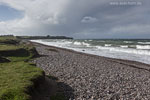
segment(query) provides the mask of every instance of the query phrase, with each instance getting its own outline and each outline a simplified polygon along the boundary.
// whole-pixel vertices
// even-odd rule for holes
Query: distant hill
[[[46,35],[48,36],[15,36],[19,39],[74,39],[72,37],[60,36],[52,36]]]

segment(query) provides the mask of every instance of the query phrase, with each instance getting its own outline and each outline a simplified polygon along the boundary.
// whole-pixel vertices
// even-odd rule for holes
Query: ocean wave
[[[92,40],[87,40],[90,41],[94,41]]]
[[[120,45],[120,47],[124,48],[128,48],[128,45]]]
[[[144,50],[139,50],[130,48],[126,48],[114,47],[108,47],[96,46],[98,49],[103,49],[111,51],[119,52],[130,53],[135,54],[146,55],[150,55],[150,51]]]
[[[84,45],[88,47],[91,45],[88,43],[82,42],[82,45]]]
[[[49,42],[51,41],[39,40],[30,40],[30,41],[39,43],[47,45],[54,46],[62,47],[69,46],[71,43],[72,45],[72,42],[63,40],[61,41],[53,41]]]
[[[150,45],[136,45],[137,50],[138,49],[142,49],[149,50],[150,49]]]
[[[58,47],[65,48],[77,51],[86,53],[91,54],[102,56],[114,58],[126,59],[131,60],[138,61],[150,64],[149,61],[150,63],[150,50],[135,49],[137,48],[135,47],[140,48],[144,48],[142,47],[144,46],[142,45],[128,45],[129,48],[123,47],[120,46],[128,46],[126,45],[119,45],[120,47],[104,46],[97,45],[97,46],[92,45],[91,43],[91,46],[89,41],[89,43],[85,42],[81,42],[77,40],[70,41],[66,40],[65,41],[63,40],[64,41],[58,40],[32,40],[30,41],[35,42],[47,45],[54,46]],[[144,47],[148,49],[150,47],[148,46],[149,47]],[[132,47],[132,48],[129,47],[133,46]]]
[[[137,42],[140,44],[150,44],[150,42]]]
[[[125,43],[134,43],[131,41],[122,41]]]
[[[80,42],[76,41],[72,44],[80,46],[85,46],[89,47],[90,45],[91,44],[84,42]]]
[[[68,41],[64,41],[64,43],[68,44],[72,44],[72,42]]]
[[[78,42],[76,41],[72,44],[77,45],[82,45],[81,42]]]
[[[112,45],[110,44],[105,44],[105,47],[110,47]]]
[[[101,41],[96,41],[101,43],[102,42],[103,43],[107,41],[99,40]]]

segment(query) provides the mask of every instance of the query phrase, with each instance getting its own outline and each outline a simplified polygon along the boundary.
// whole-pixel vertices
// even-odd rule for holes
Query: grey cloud
[[[87,16],[85,17],[80,21],[83,23],[93,23],[98,21],[98,19],[93,17]]]
[[[16,9],[20,10],[20,9],[24,11],[26,16],[22,19],[17,19],[19,20],[0,23],[0,26],[3,26],[0,30],[1,33],[5,33],[12,32],[17,35],[24,35],[22,34],[29,35],[48,35],[46,34],[55,35],[62,35],[73,36],[77,38],[122,38],[127,37],[125,38],[133,37],[137,38],[142,36],[143,38],[146,37],[150,36],[150,32],[149,28],[150,24],[150,19],[149,21],[150,16],[149,11],[150,13],[149,5],[150,1],[146,0],[142,0],[141,2],[144,3],[140,6],[128,6],[130,5],[122,6],[118,6],[110,5],[110,1],[113,1],[111,0],[76,0],[41,0],[43,1],[35,0],[22,0],[22,2],[18,0],[11,1],[7,0],[2,0],[3,2]],[[16,23],[15,28],[13,24],[13,23],[15,22]],[[5,23],[5,26],[8,28],[4,28],[4,24]]]

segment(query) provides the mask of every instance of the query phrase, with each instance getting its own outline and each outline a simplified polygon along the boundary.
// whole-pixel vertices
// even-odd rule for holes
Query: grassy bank
[[[29,100],[30,98],[29,92],[30,93],[29,88],[33,86],[34,84],[34,80],[36,80],[41,77],[43,77],[43,71],[32,64],[27,62],[29,60],[33,57],[37,55],[37,53],[35,49],[32,45],[23,43],[20,43],[19,40],[14,37],[0,37],[0,100]]]

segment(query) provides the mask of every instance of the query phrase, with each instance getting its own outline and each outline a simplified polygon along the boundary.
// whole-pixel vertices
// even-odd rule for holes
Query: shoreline
[[[57,47],[51,46],[49,46],[42,44],[32,42],[32,43],[36,48],[36,49],[41,56],[33,61],[37,66],[41,68],[45,71],[46,75],[51,75],[58,78],[58,82],[63,83],[63,85],[58,84],[58,87],[62,88],[64,90],[65,96],[66,97],[71,100],[75,99],[84,100],[82,99],[91,100],[95,99],[97,100],[102,99],[106,100],[107,99],[131,99],[129,100],[138,99],[150,99],[150,79],[149,81],[150,76],[149,71],[150,65],[137,62],[133,61],[123,60],[104,57],[99,56],[90,54],[87,54],[75,51]]]
[[[98,57],[109,60],[110,61],[122,64],[129,65],[129,66],[141,69],[145,70],[150,71],[150,64],[148,64],[141,62],[129,60],[123,59],[113,58],[102,56],[91,54],[77,51],[70,49],[53,46],[47,45],[41,43],[33,42],[30,41],[30,43],[33,43],[34,45],[37,44],[47,47],[55,48],[56,49],[65,50],[65,51],[79,54],[88,56],[96,58],[100,58]],[[140,65],[149,66],[145,68],[140,67]]]
[[[44,44],[47,45],[55,46],[57,47],[69,49],[80,52],[89,54],[101,56],[110,58],[121,59],[127,60],[140,62],[142,63],[149,64],[150,66],[150,53],[148,49],[149,47],[148,45],[144,44],[143,45],[138,42],[138,40],[136,41],[128,41],[123,40],[118,43],[117,40],[103,40],[105,41],[99,40],[77,40],[79,39],[71,40],[57,40],[53,39],[55,40],[31,40],[31,41]],[[111,41],[112,41],[112,43],[108,43]],[[142,43],[147,43],[145,42],[144,42]]]

